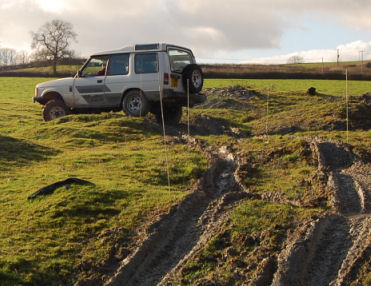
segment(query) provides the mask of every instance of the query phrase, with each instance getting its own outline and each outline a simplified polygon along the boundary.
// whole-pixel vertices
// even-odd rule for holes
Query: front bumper
[[[34,96],[36,97],[32,97],[33,103],[37,102],[41,104],[42,100],[42,97],[40,97]]]

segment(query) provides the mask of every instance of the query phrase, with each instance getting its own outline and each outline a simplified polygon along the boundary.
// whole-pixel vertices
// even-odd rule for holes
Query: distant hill
[[[222,64],[202,65],[205,77],[210,78],[233,78],[278,79],[282,79],[286,78],[291,79],[345,79],[345,72],[347,69],[349,79],[358,80],[371,80],[371,62],[352,62],[332,63],[319,63],[297,64],[264,65],[260,64]]]
[[[348,72],[348,78],[354,80],[371,80],[371,61],[366,61],[361,64],[361,62],[344,62],[337,64],[336,62],[324,63],[288,64],[271,65],[253,64],[201,64],[205,78],[240,78],[263,79],[344,79],[346,69]],[[38,76],[52,77],[52,65],[47,62],[34,62],[27,64],[12,66],[0,67],[0,76],[40,77]],[[57,68],[57,76],[63,77],[75,75],[77,71],[85,61],[85,59],[68,59],[61,63]]]

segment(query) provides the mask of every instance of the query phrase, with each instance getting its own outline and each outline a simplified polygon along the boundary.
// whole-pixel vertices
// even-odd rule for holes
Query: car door
[[[154,52],[149,52],[147,53],[139,53],[135,54],[134,61],[134,73],[132,74],[132,78],[135,83],[139,88],[145,92],[147,96],[155,94],[158,94],[159,86],[160,82],[159,67],[159,60],[158,53]]]
[[[176,47],[172,47],[170,46],[167,51],[170,65],[171,73],[170,80],[171,88],[176,92],[186,92],[186,88],[183,87],[182,76],[183,71],[185,67],[191,64],[195,63],[193,56],[190,51]]]
[[[88,108],[93,107],[97,108],[102,107],[106,107],[107,103],[105,99],[105,93],[107,89],[105,85],[106,72],[106,68],[108,60],[108,57],[92,57],[83,68],[79,73],[79,76],[75,78],[73,88],[74,100],[75,98],[74,106],[79,108]]]
[[[111,55],[106,75],[105,82],[105,99],[108,106],[113,107],[119,107],[121,104],[122,96],[125,90],[129,87],[130,75],[131,73],[129,67],[129,62],[130,54],[117,54]]]

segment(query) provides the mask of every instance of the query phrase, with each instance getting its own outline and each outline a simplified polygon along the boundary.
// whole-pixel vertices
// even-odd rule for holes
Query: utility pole
[[[339,49],[337,49],[337,67],[339,64],[339,60],[340,56]]]
[[[322,56],[322,73],[324,73],[324,61]]]

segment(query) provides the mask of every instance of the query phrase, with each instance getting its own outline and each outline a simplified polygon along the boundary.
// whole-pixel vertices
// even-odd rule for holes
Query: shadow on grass
[[[74,194],[67,199],[62,203],[56,204],[56,208],[51,218],[66,217],[82,217],[80,218],[89,217],[95,218],[100,217],[111,217],[117,215],[121,212],[121,208],[115,208],[114,206],[116,201],[119,200],[128,199],[129,195],[127,191],[117,190],[112,190],[109,192],[102,193],[102,192],[96,190],[86,191],[89,189],[85,188],[84,196],[81,197],[78,193]],[[62,190],[63,192],[66,190]]]
[[[53,131],[53,136],[63,134],[75,138],[97,140],[103,142],[124,142],[130,140],[137,140],[139,136],[143,135],[147,137],[159,134],[161,130],[152,124],[149,124],[147,120],[142,118],[133,118],[117,114],[112,114],[108,114],[98,115],[97,114],[91,115],[72,115],[60,118],[52,122],[54,126]],[[47,136],[50,136],[50,128],[45,129]]]
[[[0,285],[5,286],[22,285],[27,285],[26,282],[21,279],[14,274],[0,271]]]
[[[64,217],[98,217],[96,216],[103,217],[111,217],[119,214],[121,211],[117,209],[112,208],[98,207],[93,207],[89,205],[79,205],[73,207],[69,209],[64,209],[60,211],[56,211],[54,215],[53,213],[53,218]]]
[[[54,156],[59,152],[55,150],[44,146],[43,146],[28,142],[24,140],[14,138],[0,135],[0,169],[5,170],[10,168],[14,166],[24,166],[34,161],[38,161],[47,160],[49,157]]]
[[[50,263],[47,269],[43,270],[40,269],[39,262],[35,260],[28,260],[22,257],[17,257],[12,261],[4,261],[0,262],[0,266],[5,266],[5,271],[0,270],[0,285],[5,286],[12,286],[16,285],[23,286],[41,286],[46,285],[50,286],[59,285],[70,285],[71,281],[69,281],[70,278],[66,276],[62,273],[68,269],[64,269],[58,262],[50,262]],[[27,280],[29,281],[24,280],[23,276],[29,276]]]
[[[229,119],[222,118],[205,115],[196,115],[190,119],[190,132],[192,136],[196,135],[201,136],[218,135],[224,135],[236,138],[246,138],[250,136],[250,132],[246,125],[236,123]],[[166,133],[169,135],[176,136],[180,134],[187,134],[188,125],[184,123],[178,123],[180,124],[166,126]],[[162,126],[158,125],[159,131],[163,132],[162,131]]]

